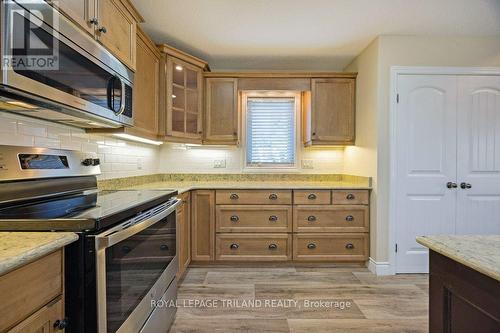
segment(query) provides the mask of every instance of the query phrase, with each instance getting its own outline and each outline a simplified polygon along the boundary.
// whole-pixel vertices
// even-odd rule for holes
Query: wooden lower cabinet
[[[292,190],[218,190],[216,192],[216,204],[231,204],[254,205],[292,205]]]
[[[179,280],[184,274],[191,260],[191,224],[190,217],[191,213],[190,209],[191,205],[189,192],[186,192],[179,195],[179,199],[183,201],[177,210],[177,252],[179,263],[179,269],[177,275]]]
[[[344,234],[312,233],[310,234],[294,234],[293,239],[293,259],[299,261],[336,261],[353,262],[366,261],[368,258],[368,243],[369,239],[367,234],[362,233]]]
[[[256,233],[263,232],[271,232],[275,233],[280,232],[291,232],[292,228],[292,211],[291,206],[281,205],[217,205],[216,212],[216,232],[252,232]]]
[[[342,205],[369,205],[369,190],[332,190],[332,204],[337,205],[335,204]]]
[[[216,239],[216,259],[223,261],[282,261],[291,260],[291,252],[292,244],[291,235],[287,234],[239,234],[217,234]]]
[[[0,294],[2,298],[0,305],[0,332],[53,332],[55,321],[64,319],[63,303],[62,299],[63,293],[63,250],[58,250],[44,257],[8,273],[0,277]]]
[[[212,261],[215,257],[215,191],[211,190],[196,190],[191,193],[191,231],[192,235],[191,240],[191,257],[193,261]]]
[[[360,205],[296,205],[293,212],[294,222],[294,232],[369,232],[369,211],[368,206]]]

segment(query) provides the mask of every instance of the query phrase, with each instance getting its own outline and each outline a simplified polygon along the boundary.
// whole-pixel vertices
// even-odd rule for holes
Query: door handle
[[[470,183],[468,183],[462,182],[460,185],[461,188],[464,189],[470,189],[472,187]]]
[[[453,182],[447,182],[446,186],[448,189],[457,188],[457,184]]]

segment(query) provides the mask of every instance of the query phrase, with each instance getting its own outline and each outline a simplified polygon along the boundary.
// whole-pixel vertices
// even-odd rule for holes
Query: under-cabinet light
[[[139,142],[154,145],[161,145],[164,143],[160,141],[156,141],[140,137],[124,133],[114,133],[113,135],[120,138],[127,140]]]
[[[183,69],[183,67],[179,65],[176,65],[175,68],[177,71],[182,71]]]

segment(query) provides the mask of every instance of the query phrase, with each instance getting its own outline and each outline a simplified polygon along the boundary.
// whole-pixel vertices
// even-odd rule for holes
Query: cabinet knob
[[[94,17],[90,19],[89,22],[90,23],[93,25],[98,25],[98,19],[95,17]]]
[[[348,249],[354,249],[354,245],[351,243],[347,243],[349,244],[346,244],[345,248]]]
[[[239,221],[239,217],[235,215],[234,215],[230,217],[230,220],[233,222],[237,222]]]
[[[127,253],[131,252],[132,248],[131,250],[131,247],[127,246],[123,246],[122,248],[122,252]]]
[[[239,248],[239,245],[235,243],[234,243],[230,245],[230,249],[235,250]]]
[[[354,219],[355,218],[351,215],[347,215],[349,216],[346,216],[345,220],[349,222],[352,222]]]
[[[309,222],[313,222],[316,221],[316,217],[312,215],[310,217],[309,215],[307,219]]]
[[[316,136],[316,132],[314,132],[313,131],[312,136]]]
[[[230,195],[230,199],[234,200],[239,199],[239,196],[237,194],[233,193],[231,194]]]
[[[278,217],[274,215],[272,215],[269,217],[269,221],[272,222],[276,222],[278,219]]]
[[[270,244],[269,247],[270,250],[274,250],[277,249],[278,246],[275,244]]]
[[[308,199],[311,200],[315,200],[317,198],[316,194],[312,193],[308,195]]]
[[[470,189],[472,187],[471,184],[463,182],[460,184],[461,189]]]
[[[355,199],[355,195],[351,193],[349,193],[346,197],[347,200],[351,200]]]
[[[107,33],[107,28],[103,26],[98,29],[99,32],[104,34]]]
[[[447,182],[446,186],[448,189],[457,188],[457,184],[453,182]]]
[[[160,246],[160,250],[165,251],[167,251],[169,249],[167,245],[163,244]]]
[[[68,325],[68,320],[65,318],[61,320],[56,320],[53,325],[54,329],[59,330],[64,330]]]
[[[269,199],[272,200],[276,200],[278,198],[277,194],[273,193],[269,195]]]
[[[316,248],[316,244],[313,243],[309,243],[307,246],[308,249],[315,249]]]

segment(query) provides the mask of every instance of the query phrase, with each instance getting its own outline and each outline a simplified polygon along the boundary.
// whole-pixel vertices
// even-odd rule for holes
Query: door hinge
[[[396,242],[395,247],[395,251],[397,254],[398,250],[398,246]]]
[[[396,102],[399,103],[399,93],[397,93],[396,98]]]

